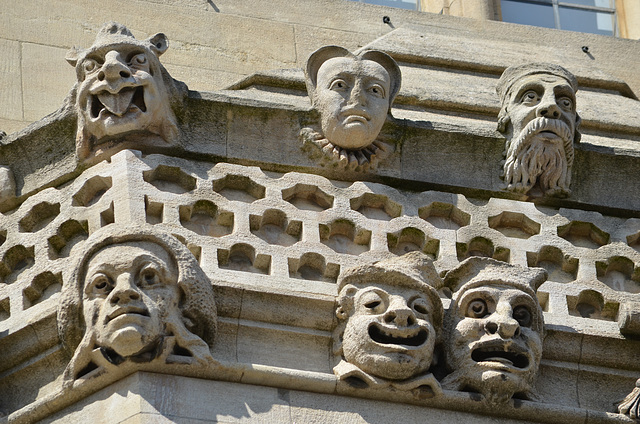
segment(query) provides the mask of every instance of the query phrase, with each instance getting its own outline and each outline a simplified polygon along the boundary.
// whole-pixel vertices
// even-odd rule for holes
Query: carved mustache
[[[520,137],[527,138],[545,131],[548,131],[554,133],[564,141],[572,139],[572,132],[568,125],[559,119],[550,119],[543,117],[538,117],[529,122],[521,132]]]

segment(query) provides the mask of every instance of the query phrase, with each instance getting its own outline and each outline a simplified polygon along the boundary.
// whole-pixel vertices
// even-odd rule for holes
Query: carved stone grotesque
[[[635,420],[640,420],[640,378],[636,382],[635,387],[630,394],[626,396],[624,400],[618,405],[618,412],[621,414],[626,415]]]
[[[505,70],[497,85],[497,92],[501,99],[502,105],[498,120],[498,131],[505,133],[507,139],[505,153],[506,157],[503,168],[503,177],[507,190],[527,195],[535,186],[545,196],[567,197],[570,193],[571,174],[574,157],[574,143],[579,142],[580,136],[578,129],[581,120],[576,111],[576,92],[578,88],[575,76],[561,66],[543,63],[533,63],[513,66]]]
[[[471,257],[445,275],[445,285],[453,291],[453,298],[445,316],[445,357],[447,368],[451,373],[441,382],[444,388],[482,393],[490,404],[506,402],[514,396],[532,398],[532,391],[542,355],[544,332],[543,313],[536,296],[536,290],[547,278],[546,272],[539,268],[531,269],[504,263],[489,258]]]
[[[199,266],[192,254],[177,240],[171,236],[146,230],[136,230],[136,232],[110,232],[88,240],[68,283],[64,286],[58,312],[58,329],[65,348],[75,352],[63,376],[67,384],[103,365],[118,365],[126,361],[139,362],[150,362],[158,358],[165,362],[194,361],[204,363],[212,361],[209,349],[216,331],[217,319],[216,307],[211,283]]]
[[[338,378],[352,382],[357,386],[377,386],[390,384],[388,380],[394,381],[411,379],[426,372],[434,362],[434,349],[440,338],[443,310],[441,302],[435,289],[441,281],[431,261],[420,252],[412,252],[401,257],[353,268],[343,274],[338,284],[339,293],[337,315],[340,322],[334,333],[334,351],[342,360],[333,370]],[[430,374],[417,379],[416,384],[409,384],[409,389],[425,384],[438,385]]]
[[[78,81],[75,88],[75,106],[78,117],[76,144],[77,155],[81,159],[87,158],[91,153],[98,154],[114,146],[127,142],[133,147],[147,144],[165,146],[174,143],[179,134],[175,115],[171,107],[183,99],[178,92],[186,89],[172,79],[160,63],[159,58],[168,48],[167,40],[164,34],[159,33],[144,41],[137,40],[125,26],[112,22],[104,25],[92,46],[86,50],[72,49],[67,56],[67,61],[75,67]]]
[[[391,146],[377,138],[390,112],[391,105],[400,88],[401,74],[399,67],[391,57],[380,51],[366,50],[354,55],[342,47],[334,46],[324,46],[310,55],[305,70],[307,89],[313,105],[320,112],[321,132],[309,129],[303,130],[303,137],[306,143],[323,152],[325,158],[335,165],[343,168],[364,170],[375,166],[377,161],[390,152]]]

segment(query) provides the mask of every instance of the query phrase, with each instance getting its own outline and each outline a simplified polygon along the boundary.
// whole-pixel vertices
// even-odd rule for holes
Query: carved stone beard
[[[533,120],[513,139],[507,142],[506,160],[505,160],[503,177],[508,190],[524,194],[533,188],[537,183],[544,194],[550,196],[567,197],[570,193],[571,168],[573,163],[573,135],[569,127],[563,122],[557,119],[551,119],[540,117]],[[554,133],[551,137],[545,135],[545,132]]]

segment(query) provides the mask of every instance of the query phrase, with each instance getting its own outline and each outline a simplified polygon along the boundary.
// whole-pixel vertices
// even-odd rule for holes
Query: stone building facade
[[[633,423],[639,415],[636,381],[640,375],[640,120],[640,44],[636,41],[337,1],[142,1],[101,3],[29,1],[5,6],[0,13],[0,50],[5,58],[0,85],[0,149],[0,421],[13,423],[316,422]]]

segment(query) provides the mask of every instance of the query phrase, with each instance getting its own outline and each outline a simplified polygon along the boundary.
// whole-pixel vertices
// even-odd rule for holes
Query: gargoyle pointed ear
[[[80,54],[80,51],[75,46],[70,50],[68,51],[65,57],[66,61],[72,66],[75,67],[79,58]]]
[[[146,41],[152,44],[152,49],[158,57],[162,55],[168,48],[168,41],[164,33],[158,33],[153,36]]]

